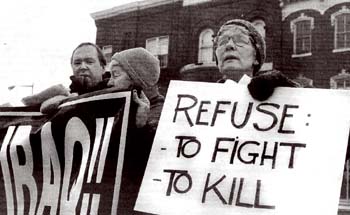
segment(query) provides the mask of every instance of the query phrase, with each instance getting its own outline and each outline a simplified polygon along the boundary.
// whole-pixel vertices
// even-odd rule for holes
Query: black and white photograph
[[[14,0],[1,2],[0,10],[0,215],[64,215],[68,214],[129,215],[153,214],[168,215],[350,215],[350,2],[346,0],[85,0],[35,1]]]

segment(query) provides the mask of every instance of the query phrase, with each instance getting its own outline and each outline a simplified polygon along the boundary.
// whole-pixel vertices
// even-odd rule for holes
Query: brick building
[[[265,37],[267,48],[267,57],[262,69],[267,70],[274,68],[282,71],[290,77],[297,80],[305,86],[311,85],[323,88],[349,88],[350,82],[350,53],[350,2],[346,0],[148,0],[132,3],[93,13],[93,17],[97,27],[96,43],[103,49],[107,57],[118,51],[134,47],[145,47],[160,59],[161,64],[160,91],[165,94],[169,81],[175,79],[180,79],[212,82],[218,80],[220,76],[213,57],[212,36],[225,21],[236,18],[240,18],[252,21]],[[347,163],[344,178],[339,209],[339,214],[350,213],[350,184],[349,163]]]
[[[285,74],[291,77],[298,77],[302,76],[305,80],[309,80],[315,87],[326,88],[335,88],[350,89],[350,74],[348,73],[350,69],[350,2],[345,0],[284,0],[281,2],[282,20],[282,26],[281,67]],[[340,199],[339,214],[350,214],[350,176],[349,178],[350,166],[348,161],[346,165],[343,180],[343,185]]]
[[[161,92],[165,92],[169,81],[173,79],[180,79],[204,81],[216,81],[221,77],[215,65],[211,37],[225,21],[236,18],[240,18],[247,19],[254,22],[263,32],[266,36],[267,50],[267,56],[266,63],[263,67],[269,69],[275,62],[279,62],[280,52],[280,39],[281,9],[277,0],[218,0],[214,1],[208,0],[149,0],[129,4],[94,13],[92,15],[95,21],[97,28],[97,44],[102,47],[107,55],[129,48],[141,46],[146,48],[154,54],[157,55],[161,62],[161,73],[160,82]]]
[[[339,79],[338,73],[346,72],[350,67],[350,2],[343,0],[284,0],[282,4],[282,60],[281,64],[284,72],[291,77],[295,77],[302,73],[304,76],[313,80],[314,86],[322,88],[349,88],[349,82],[345,79]],[[331,78],[334,84],[331,85]]]

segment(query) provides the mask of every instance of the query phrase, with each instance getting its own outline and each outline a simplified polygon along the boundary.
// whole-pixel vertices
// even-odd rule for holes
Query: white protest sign
[[[243,214],[285,215],[306,214],[336,214],[339,200],[341,182],[349,131],[350,91],[315,89],[278,88],[269,100],[261,102],[252,99],[245,85],[231,85],[211,83],[172,81],[169,88],[156,135],[135,208],[136,210],[158,214]]]

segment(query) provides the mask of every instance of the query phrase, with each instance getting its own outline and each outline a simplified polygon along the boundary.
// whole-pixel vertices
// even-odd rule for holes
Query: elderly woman
[[[133,94],[134,101],[139,105],[137,117],[141,118],[145,118],[147,121],[137,120],[137,124],[142,124],[137,127],[143,127],[144,123],[138,123],[138,121],[144,122],[152,132],[155,132],[157,127],[164,101],[164,97],[159,93],[157,85],[160,73],[160,69],[159,60],[144,48],[140,47],[129,49],[116,53],[112,56],[110,64],[107,66],[107,70],[111,73],[111,77],[107,85],[116,89],[124,90],[127,89],[133,89]],[[149,107],[149,111],[145,110]],[[138,95],[136,92],[137,89]]]
[[[289,79],[280,72],[275,70],[263,73],[259,71],[265,59],[266,49],[265,42],[260,34],[250,22],[239,19],[234,19],[227,22],[221,26],[217,34],[214,38],[214,46],[217,63],[220,72],[221,72],[224,78],[218,82],[224,82],[228,79],[235,81],[239,81],[241,77],[245,74],[252,77],[251,81],[248,86],[249,91],[253,98],[261,101],[266,99],[271,96],[275,88],[280,86],[289,87],[300,87],[299,84]],[[348,143],[346,159],[350,159],[350,148]],[[349,144],[350,142],[350,134],[349,136]]]
[[[223,24],[214,38],[214,45],[216,60],[219,70],[224,77],[218,82],[224,82],[228,79],[238,82],[244,74],[253,77],[248,87],[249,91],[253,97],[259,100],[265,100],[272,94],[275,87],[282,86],[296,87],[297,84],[289,79],[280,72],[276,70],[264,73],[260,72],[259,71],[264,62],[266,54],[266,48],[264,39],[261,35],[251,23],[245,20],[237,19],[233,19]]]
[[[110,63],[107,67],[107,71],[111,72],[111,77],[107,85],[118,90],[133,89],[133,101],[137,104],[138,108],[136,114],[136,125],[138,129],[128,130],[128,142],[126,146],[123,175],[123,179],[121,183],[121,191],[120,200],[118,208],[118,214],[140,214],[133,210],[136,199],[151,148],[163,105],[164,101],[164,97],[158,92],[158,81],[160,73],[160,67],[158,59],[145,49],[140,47],[125,50],[114,54],[111,59]]]

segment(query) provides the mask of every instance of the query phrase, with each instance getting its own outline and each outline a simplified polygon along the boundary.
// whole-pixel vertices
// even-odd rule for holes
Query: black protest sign
[[[0,134],[0,206],[3,214],[117,214],[121,184],[130,106],[130,92],[99,94],[74,99],[63,104],[58,112],[53,116],[46,116],[27,108],[6,108],[0,110],[1,129]]]

